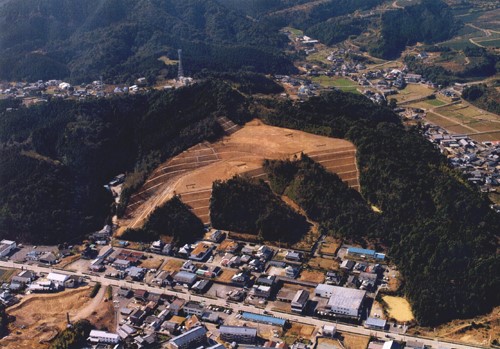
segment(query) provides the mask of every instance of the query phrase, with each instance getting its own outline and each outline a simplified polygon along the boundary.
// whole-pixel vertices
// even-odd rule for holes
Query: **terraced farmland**
[[[228,135],[219,141],[212,143],[204,142],[189,149],[159,166],[150,176],[139,192],[132,196],[124,219],[119,222],[120,226],[119,232],[128,227],[140,227],[152,210],[176,194],[205,224],[210,222],[209,208],[212,184],[216,180],[224,180],[236,175],[240,175],[258,179],[267,180],[267,176],[262,166],[264,159],[285,159],[306,154],[332,172],[336,173],[350,186],[359,191],[358,169],[356,165],[354,145],[346,140],[318,136],[299,131],[265,125],[257,119],[242,127],[235,124],[226,118],[218,119]]]

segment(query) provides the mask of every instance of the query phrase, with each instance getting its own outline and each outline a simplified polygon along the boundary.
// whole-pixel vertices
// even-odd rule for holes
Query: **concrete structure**
[[[292,300],[291,304],[291,308],[292,312],[302,313],[304,310],[306,306],[309,299],[309,294],[310,293],[305,290],[299,290],[296,294]]]
[[[0,257],[5,257],[7,256],[17,247],[16,242],[9,240],[7,240],[3,239],[5,240],[0,241]]]
[[[105,331],[91,330],[89,336],[88,340],[93,343],[98,343],[115,344],[119,343],[121,337],[117,334],[106,332]]]
[[[231,342],[242,343],[250,344],[256,342],[257,333],[257,329],[252,327],[232,326],[221,326],[219,329],[220,334],[220,338],[225,341],[231,343]]]
[[[190,286],[191,286],[196,282],[197,278],[198,277],[194,274],[189,272],[181,271],[174,276],[174,280],[178,283],[183,284]]]
[[[334,337],[337,331],[336,325],[324,325],[323,328],[323,336],[332,337]]]
[[[176,337],[172,338],[169,342],[169,347],[172,349],[186,349],[195,348],[199,347],[202,343],[206,342],[206,335],[207,331],[204,327],[200,326],[201,327],[196,327]]]
[[[190,301],[186,303],[185,304],[183,310],[186,315],[193,315],[202,316],[205,310],[204,306],[197,302]]]

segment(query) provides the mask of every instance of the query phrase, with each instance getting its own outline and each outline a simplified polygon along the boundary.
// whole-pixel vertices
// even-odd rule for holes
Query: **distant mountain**
[[[165,55],[173,59],[177,57],[176,50],[182,47],[185,70],[190,74],[204,68],[219,71],[247,69],[262,72],[286,72],[293,69],[291,62],[281,54],[281,48],[287,44],[287,38],[274,30],[268,30],[264,24],[256,22],[212,0],[88,0],[81,2],[66,0],[28,0],[22,1],[10,0],[0,6],[0,79],[26,79],[69,78],[74,82],[81,80],[95,79],[102,75],[116,79],[126,80],[135,74],[145,75],[169,68],[157,59]],[[175,66],[170,66],[171,73],[175,71]]]

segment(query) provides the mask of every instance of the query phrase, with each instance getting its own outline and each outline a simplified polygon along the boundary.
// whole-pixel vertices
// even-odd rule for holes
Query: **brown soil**
[[[151,212],[157,207],[175,195],[179,195],[182,201],[192,208],[193,212],[205,223],[209,222],[209,205],[212,183],[216,180],[226,180],[237,174],[266,180],[266,175],[262,168],[263,159],[287,159],[305,153],[323,165],[330,171],[335,172],[352,187],[359,190],[358,173],[355,160],[355,148],[353,144],[345,140],[319,136],[299,131],[265,125],[259,120],[255,120],[241,127],[225,120],[223,126],[231,134],[214,143],[204,142],[193,147],[162,164],[154,171],[140,190],[132,197],[124,219],[119,221],[118,237],[127,227],[140,227]]]
[[[66,327],[66,313],[68,312],[71,320],[77,319],[80,312],[88,306],[92,299],[88,298],[90,287],[74,289],[55,294],[36,294],[28,295],[18,304],[8,309],[8,314],[15,317],[16,321],[10,325],[10,329],[11,333],[0,341],[0,347],[12,349],[37,348],[45,348],[49,345],[43,342],[50,340]]]
[[[317,283],[321,283],[324,282],[325,276],[326,275],[322,272],[313,270],[303,270],[300,275],[299,280]]]
[[[434,329],[424,328],[418,327],[410,329],[410,333],[420,334],[426,336],[438,337],[451,340],[455,340],[476,345],[490,346],[494,340],[500,341],[500,307],[495,307],[491,313],[471,319],[459,320],[454,320],[448,323],[442,325]]]

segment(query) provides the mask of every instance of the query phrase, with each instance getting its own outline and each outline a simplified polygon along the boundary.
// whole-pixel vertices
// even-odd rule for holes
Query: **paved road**
[[[18,264],[11,261],[5,262],[0,260],[0,267],[17,268],[23,267],[26,270],[31,270],[38,273],[44,272],[45,273],[52,271],[69,275],[75,275],[87,277],[88,280],[100,283],[105,286],[110,285],[118,287],[125,287],[133,289],[143,289],[150,292],[176,296],[185,300],[189,300],[222,306],[226,306],[227,300],[218,298],[214,299],[191,294],[186,292],[179,292],[164,288],[151,286],[137,282],[133,282],[122,280],[117,280],[106,278],[102,276],[86,275],[79,273],[65,271],[61,271],[57,269],[25,264]],[[383,340],[388,340],[387,334],[392,339],[400,341],[412,341],[421,343],[433,348],[450,348],[458,349],[485,348],[487,347],[449,343],[435,339],[390,333],[379,331],[370,330],[358,325],[337,324],[337,329],[342,332],[349,332],[362,335],[376,337]],[[292,314],[269,311],[271,315],[292,321],[297,321],[316,326],[320,328],[326,323],[335,322],[326,320]],[[231,308],[235,311],[241,311],[256,312],[256,306],[248,306],[241,303],[231,303]]]

